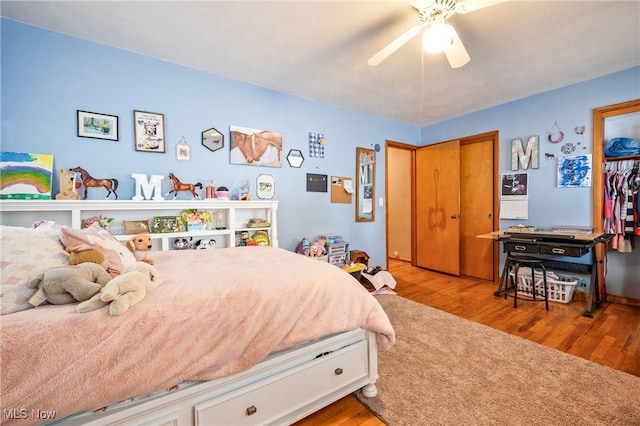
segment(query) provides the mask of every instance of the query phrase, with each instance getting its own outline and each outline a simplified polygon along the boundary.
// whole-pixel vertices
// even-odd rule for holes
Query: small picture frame
[[[274,197],[275,189],[275,183],[274,179],[272,175],[262,174],[257,177],[257,187],[256,191],[258,198],[263,199],[271,199]]]
[[[130,235],[148,233],[152,232],[152,230],[148,219],[135,219],[131,220],[123,220],[125,234]]]
[[[143,152],[165,153],[166,149],[166,143],[164,119],[164,114],[152,112],[134,110],[134,136],[135,150]]]
[[[179,161],[189,161],[191,158],[191,147],[186,141],[184,137],[182,137],[179,142],[176,146],[176,159]]]
[[[77,136],[80,137],[118,141],[119,139],[119,135],[118,116],[91,112],[81,110],[77,110]]]
[[[153,223],[152,228],[154,233],[161,233],[184,232],[185,230],[184,224],[179,216],[155,216],[153,219]]]

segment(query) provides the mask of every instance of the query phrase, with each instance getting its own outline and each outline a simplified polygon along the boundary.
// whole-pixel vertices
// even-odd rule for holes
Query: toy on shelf
[[[318,239],[310,244],[309,249],[309,256],[314,257],[319,257],[323,256],[327,254],[327,251],[325,246],[326,242],[322,239]]]
[[[305,237],[298,243],[296,250],[296,253],[301,254],[307,256],[309,255],[310,243],[309,239]]]
[[[55,199],[60,200],[76,200],[80,199],[80,195],[78,191],[80,183],[76,183],[76,177],[75,173],[71,173],[64,168],[60,169],[59,176],[59,180],[60,192],[56,194]]]
[[[107,191],[106,199],[113,193],[116,199],[118,199],[117,193],[115,192],[118,187],[118,180],[114,178],[108,178],[98,179],[94,178],[84,169],[78,166],[69,170],[80,174],[84,188],[84,194],[82,199],[86,200],[87,198],[88,188],[93,187],[104,187]]]
[[[188,191],[192,194],[193,198],[200,198],[195,189],[198,188],[202,189],[203,185],[199,182],[195,184],[183,183],[171,172],[168,175],[171,180],[173,184],[173,190],[169,191],[166,195],[174,194],[174,200],[177,196],[178,192],[183,191]]]
[[[180,237],[175,239],[174,238],[173,245],[174,249],[181,250],[187,249],[191,249],[192,245],[192,237]]]
[[[194,249],[211,249],[215,248],[216,244],[216,240],[214,239],[199,239],[194,245]]]

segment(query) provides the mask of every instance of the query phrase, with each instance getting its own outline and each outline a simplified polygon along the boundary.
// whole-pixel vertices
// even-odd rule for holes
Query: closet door
[[[416,155],[416,266],[456,275],[460,275],[460,223],[459,219],[460,209],[460,141],[450,142],[432,145],[417,149]]]

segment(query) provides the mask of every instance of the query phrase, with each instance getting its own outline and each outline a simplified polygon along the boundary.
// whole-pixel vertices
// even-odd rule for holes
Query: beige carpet
[[[640,425],[640,378],[516,337],[395,295],[375,296],[387,312],[397,333],[397,342],[390,351],[379,353],[378,397],[365,399],[359,392],[355,395],[389,426],[421,425]]]

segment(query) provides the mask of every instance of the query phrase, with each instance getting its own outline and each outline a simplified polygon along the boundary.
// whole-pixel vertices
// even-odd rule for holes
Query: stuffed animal
[[[138,261],[126,268],[124,272],[107,283],[102,290],[90,299],[79,304],[76,309],[79,313],[89,312],[110,304],[109,311],[112,316],[122,315],[132,306],[143,300],[148,292],[158,287],[162,282],[155,267],[145,262]]]
[[[70,172],[65,169],[60,169],[59,176],[59,181],[60,191],[55,197],[56,200],[76,200],[80,199],[80,195],[78,191],[79,185],[76,184],[76,177],[75,173]]]
[[[146,252],[152,249],[152,242],[151,235],[147,234],[135,234],[127,243],[127,248],[133,253],[137,260],[148,263],[152,265],[154,264],[153,260],[148,258]],[[139,260],[137,252],[141,252],[139,251],[144,252],[143,258]]]
[[[296,253],[301,254],[307,256],[309,255],[310,241],[306,237],[301,240],[297,246],[296,251]]]
[[[36,293],[29,299],[29,303],[34,306],[38,306],[46,301],[56,305],[73,303],[78,301],[82,302],[87,300],[98,293],[112,279],[105,267],[95,263],[90,262],[86,262],[74,266],[64,267],[56,267],[48,270],[31,279],[27,284],[28,288],[37,289]]]
[[[69,265],[77,265],[83,263],[95,263],[100,265],[107,269],[108,269],[109,264],[104,255],[99,249],[87,244],[74,244],[67,247],[65,250],[69,257]]]
[[[309,256],[314,257],[319,257],[324,255],[328,253],[325,247],[324,240],[318,240],[313,242],[312,242],[309,247]]]
[[[173,247],[176,249],[180,250],[185,249],[190,249],[191,245],[192,237],[184,238],[186,237],[180,237],[182,238],[178,238],[174,239],[173,243]]]
[[[216,240],[214,239],[201,239],[196,242],[194,246],[195,249],[211,249],[215,248],[216,244]]]

